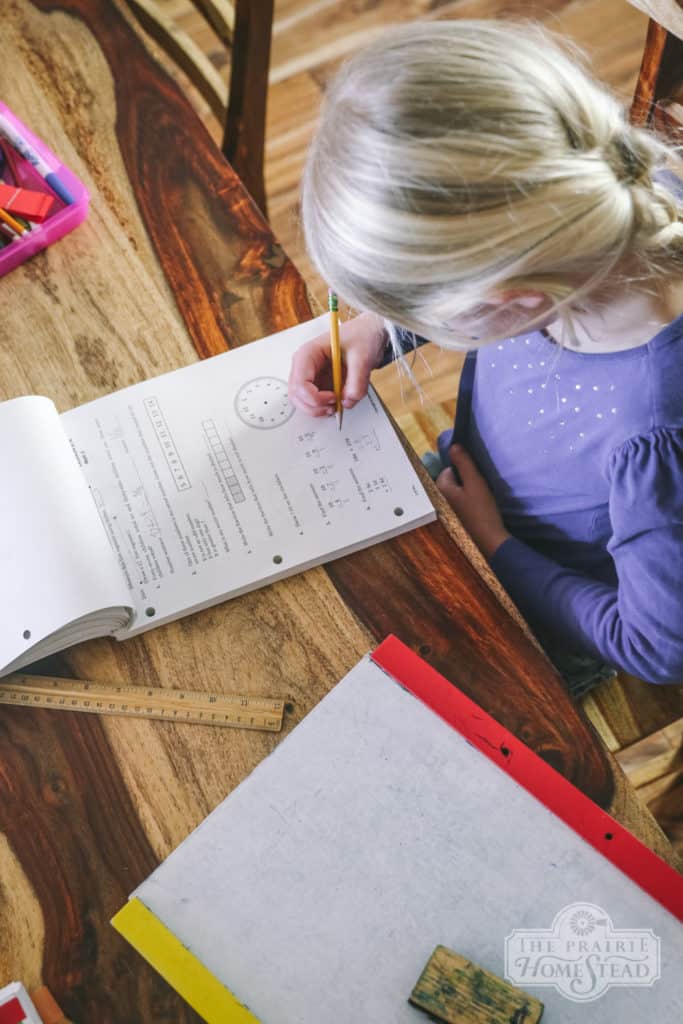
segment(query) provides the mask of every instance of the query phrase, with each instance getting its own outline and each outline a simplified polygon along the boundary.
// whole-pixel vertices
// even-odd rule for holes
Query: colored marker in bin
[[[17,220],[0,207],[0,221],[12,229],[18,236],[23,235],[26,229]]]
[[[73,204],[75,200],[68,188],[61,180],[57,173],[17,130],[7,118],[0,114],[0,135],[7,140],[14,149],[28,162],[33,166],[59,198],[67,205]]]

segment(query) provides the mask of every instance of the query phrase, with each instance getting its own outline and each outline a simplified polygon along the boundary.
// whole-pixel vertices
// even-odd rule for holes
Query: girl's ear
[[[496,291],[489,294],[486,299],[487,303],[498,306],[513,303],[525,309],[538,309],[547,302],[549,297],[543,292],[537,291],[529,291],[509,289],[507,290]]]

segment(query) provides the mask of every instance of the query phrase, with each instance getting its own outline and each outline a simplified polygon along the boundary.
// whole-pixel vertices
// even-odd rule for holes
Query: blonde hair
[[[649,132],[629,126],[617,100],[583,71],[574,53],[570,58],[553,36],[535,24],[461,20],[407,24],[389,31],[343,67],[332,83],[303,177],[302,212],[306,244],[319,273],[352,307],[373,312],[446,346],[467,347],[493,340],[479,306],[494,289],[543,291],[559,312],[570,312],[578,297],[587,295],[628,257],[634,257],[645,275],[683,261],[683,228],[678,201],[651,173],[669,157],[670,149]]]

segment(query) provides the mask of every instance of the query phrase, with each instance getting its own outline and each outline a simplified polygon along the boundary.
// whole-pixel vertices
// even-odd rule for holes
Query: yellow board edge
[[[258,1019],[219,981],[138,898],[132,898],[111,920],[111,924],[192,1007],[209,1024],[259,1024]]]

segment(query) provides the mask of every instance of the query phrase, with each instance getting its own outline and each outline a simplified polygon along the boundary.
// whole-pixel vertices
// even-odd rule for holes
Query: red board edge
[[[622,825],[499,723],[465,694],[395,636],[389,635],[371,655],[373,662],[463,736],[470,743],[505,771],[525,789],[678,919],[683,921],[683,877]]]

